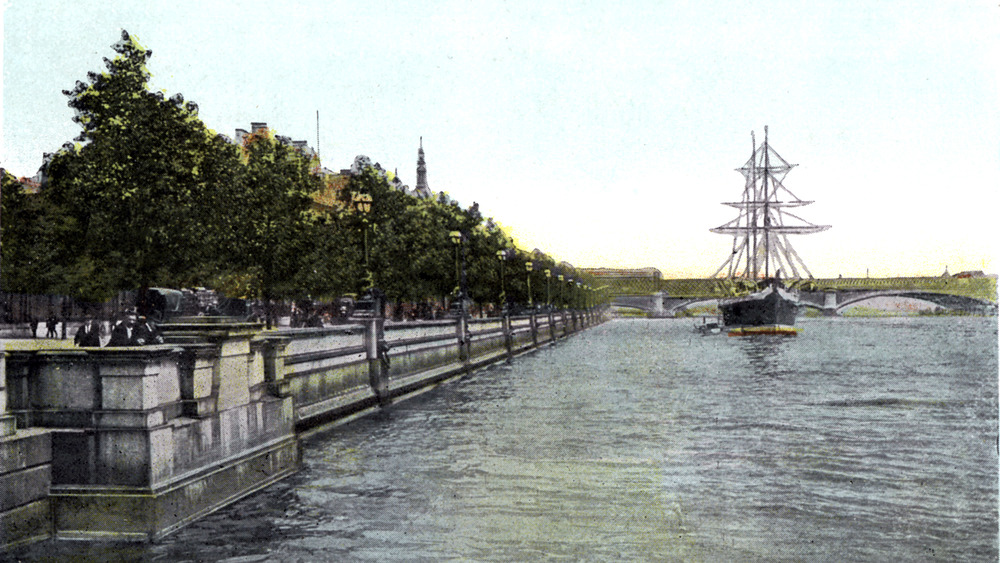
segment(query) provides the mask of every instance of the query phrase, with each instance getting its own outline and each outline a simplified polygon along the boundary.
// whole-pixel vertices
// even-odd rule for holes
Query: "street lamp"
[[[457,284],[455,289],[460,307],[460,313],[464,318],[465,312],[466,282],[464,256],[464,244],[465,237],[461,231],[451,231],[449,235],[456,249],[456,272]]]
[[[557,277],[559,288],[559,296],[560,308],[564,308],[565,303],[563,296],[563,287],[564,275],[560,273]]]
[[[500,264],[500,273],[501,289],[499,298],[501,310],[501,315],[505,314],[506,308],[505,281],[505,261],[507,257],[507,250],[498,250],[496,254]]]
[[[355,311],[359,316],[378,319],[384,315],[384,295],[375,286],[370,264],[369,236],[368,232],[371,226],[369,216],[372,209],[372,195],[364,193],[354,192],[351,199],[353,209],[360,215],[363,226],[365,281],[364,291],[356,304]]]
[[[460,257],[459,253],[462,240],[462,235],[460,231],[450,231],[450,238],[455,247],[456,280],[456,287],[454,291],[458,295],[461,290]]]
[[[544,272],[546,279],[546,306],[551,308],[551,301],[550,282],[552,273],[551,269],[545,269]]]
[[[352,204],[354,208],[361,216],[363,225],[364,253],[365,279],[366,281],[365,290],[371,289],[374,285],[372,273],[370,268],[369,255],[368,230],[369,224],[368,216],[372,207],[372,198],[370,194],[355,192],[352,195]]]
[[[527,283],[528,305],[529,309],[533,308],[533,301],[531,289],[531,274],[533,271],[533,262],[528,260],[525,264],[527,273]]]

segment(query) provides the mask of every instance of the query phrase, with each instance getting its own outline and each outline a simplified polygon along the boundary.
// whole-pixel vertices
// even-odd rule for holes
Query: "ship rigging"
[[[796,279],[813,278],[812,274],[788,240],[788,235],[817,233],[829,229],[830,225],[816,225],[787,210],[804,206],[814,202],[801,200],[784,185],[784,179],[795,164],[790,164],[771,147],[768,140],[768,129],[766,125],[764,141],[758,148],[753,131],[751,135],[753,147],[750,159],[738,170],[745,176],[745,186],[741,201],[723,203],[740,210],[736,218],[710,231],[717,233],[733,235],[732,253],[711,277],[718,277],[724,270],[728,279],[740,278],[754,280],[771,278],[780,271]]]

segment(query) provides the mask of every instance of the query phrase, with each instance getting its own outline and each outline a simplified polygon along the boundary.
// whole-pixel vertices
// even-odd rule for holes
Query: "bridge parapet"
[[[832,315],[855,303],[878,297],[910,298],[933,303],[945,309],[960,310],[978,314],[989,314],[997,309],[996,280],[991,278],[947,279],[929,278],[897,278],[885,280],[858,279],[842,280],[814,280],[807,282],[790,282],[791,286],[798,292],[800,301],[808,307],[820,310],[825,314]],[[730,289],[723,280],[664,280],[662,286],[673,290],[647,294],[618,295],[612,302],[618,306],[639,309],[655,316],[671,316],[679,310],[693,306],[699,306],[703,301],[725,297],[730,294]],[[841,287],[833,287],[830,281],[841,282]]]
[[[790,284],[805,291],[845,291],[868,290],[874,291],[905,290],[952,294],[997,303],[997,279],[994,275],[964,278],[940,277],[849,278],[821,278],[806,280],[789,280]],[[645,277],[609,279],[608,293],[614,298],[627,296],[650,295],[663,291],[668,297],[691,298],[725,297],[728,293],[732,282],[728,280],[707,278],[669,279],[657,279]]]
[[[942,293],[972,298],[997,303],[997,279],[994,275],[970,278],[937,277],[855,278],[816,279],[811,282],[815,287],[826,290],[849,291],[917,291],[929,293]]]

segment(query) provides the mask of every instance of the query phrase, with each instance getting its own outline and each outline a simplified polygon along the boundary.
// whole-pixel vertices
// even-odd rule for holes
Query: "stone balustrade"
[[[52,483],[50,497],[57,538],[153,540],[215,509],[297,470],[299,457],[291,399],[268,395],[264,372],[264,347],[253,340],[260,328],[220,325],[209,327],[179,327],[162,346],[16,351],[9,353],[7,371],[9,408],[21,427],[48,428],[52,441]]]
[[[597,314],[561,311],[513,318],[469,319],[393,324],[374,318],[336,327],[266,331],[257,323],[227,323],[223,319],[199,318],[162,325],[166,344],[137,347],[12,350],[0,355],[0,420],[0,503],[0,546],[47,537],[151,541],[298,470],[300,459],[296,431],[403,398],[426,387],[554,341],[602,320]]]

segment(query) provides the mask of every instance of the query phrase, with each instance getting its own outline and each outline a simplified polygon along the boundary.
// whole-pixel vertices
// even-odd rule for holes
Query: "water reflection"
[[[747,357],[751,373],[771,377],[785,377],[791,369],[786,358],[786,349],[796,338],[783,335],[756,335],[739,337],[739,347]]]

